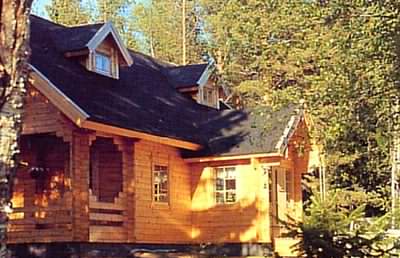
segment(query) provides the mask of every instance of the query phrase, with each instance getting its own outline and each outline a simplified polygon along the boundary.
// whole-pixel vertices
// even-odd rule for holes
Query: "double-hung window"
[[[237,200],[236,187],[237,187],[236,182],[236,172],[235,167],[220,167],[215,169],[216,176],[215,181],[215,199],[217,204],[232,203],[236,202]]]
[[[159,165],[155,165],[153,169],[153,201],[156,202],[167,203],[169,198],[168,196],[169,188],[168,171],[168,167],[166,166]]]

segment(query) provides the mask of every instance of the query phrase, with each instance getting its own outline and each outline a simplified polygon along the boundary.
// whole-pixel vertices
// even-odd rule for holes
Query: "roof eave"
[[[215,69],[215,61],[213,60],[210,62],[209,62],[207,66],[196,83],[199,87],[203,87],[206,84],[213,73]]]
[[[293,135],[295,132],[297,127],[301,120],[304,115],[304,111],[302,110],[297,110],[298,113],[292,116],[291,117],[281,137],[277,143],[275,147],[275,148],[278,152],[283,154],[287,148],[290,139]]]
[[[241,154],[225,156],[211,156],[203,157],[187,158],[183,160],[188,163],[200,163],[204,162],[223,161],[233,160],[244,159],[260,158],[277,157],[283,157],[283,154],[278,152],[274,152],[272,153],[268,153],[248,154]]]

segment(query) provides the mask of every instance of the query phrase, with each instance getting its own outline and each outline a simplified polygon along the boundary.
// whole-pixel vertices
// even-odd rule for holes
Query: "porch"
[[[133,143],[126,139],[107,136],[101,136],[88,132],[71,132],[71,134],[44,133],[23,135],[21,139],[21,165],[17,172],[12,199],[13,208],[8,227],[8,243],[15,243],[85,241],[86,242],[116,242],[121,243],[128,242],[133,228],[134,221],[133,216],[134,203],[133,186]]]

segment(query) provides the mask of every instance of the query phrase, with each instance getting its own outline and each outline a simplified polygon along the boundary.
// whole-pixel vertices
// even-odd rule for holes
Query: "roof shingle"
[[[176,90],[177,85],[192,83],[199,78],[207,65],[203,64],[180,67],[171,67],[171,65],[134,51],[129,51],[134,61],[133,66],[120,68],[120,79],[117,80],[88,71],[75,59],[65,57],[62,51],[76,49],[87,43],[102,25],[84,26],[76,28],[69,28],[56,24],[35,16],[31,16],[31,47],[32,51],[31,64],[43,74],[62,92],[89,115],[89,120],[105,124],[155,135],[197,143],[206,146],[200,153],[187,152],[185,156],[214,155],[234,155],[246,153],[271,152],[279,139],[288,123],[287,116],[293,113],[293,109],[289,109],[276,113],[271,113],[270,118],[260,117],[248,112],[232,110],[219,111],[199,104],[183,95]],[[271,125],[268,129],[265,124]],[[167,68],[168,74],[164,73]]]

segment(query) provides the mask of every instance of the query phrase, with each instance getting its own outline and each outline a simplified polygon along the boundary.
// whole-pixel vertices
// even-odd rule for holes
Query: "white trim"
[[[200,77],[197,82],[197,85],[199,85],[199,87],[203,87],[208,81],[210,77],[214,71],[215,69],[215,65],[214,67],[215,62],[213,59],[207,66],[206,68]]]
[[[294,134],[295,130],[296,129],[304,114],[303,115],[303,111],[299,110],[298,113],[298,114],[291,116],[291,117],[280,139],[277,143],[275,147],[275,149],[282,153],[285,151],[288,145],[289,140],[292,136]]]
[[[111,22],[107,22],[100,28],[92,38],[86,45],[90,51],[95,51],[99,44],[101,44],[104,39],[111,33],[118,47],[128,66],[130,66],[133,64],[133,60],[129,52],[125,46],[119,35],[114,27]]]
[[[261,158],[274,157],[282,157],[282,153],[261,153],[257,154],[242,154],[227,156],[211,156],[207,157],[189,158],[185,158],[184,161],[188,163],[202,162],[225,161],[243,159]]]

